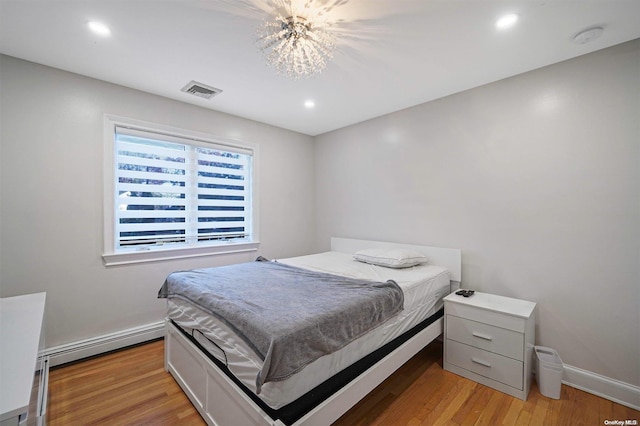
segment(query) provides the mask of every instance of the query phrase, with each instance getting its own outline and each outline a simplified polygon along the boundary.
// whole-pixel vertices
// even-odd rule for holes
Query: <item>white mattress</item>
[[[394,269],[376,266],[356,261],[349,254],[337,252],[327,252],[318,254],[278,260],[282,263],[311,270],[376,281],[386,281],[392,278],[404,291],[404,308],[402,312],[379,327],[352,342],[338,351],[320,358],[308,365],[298,373],[282,381],[265,383],[259,396],[268,406],[277,409],[293,401],[351,364],[399,336],[442,308],[443,298],[450,292],[450,274],[445,268],[427,264],[404,269]],[[227,365],[230,371],[248,388],[255,392],[255,382],[262,363],[259,357],[223,323],[189,303],[178,299],[169,299],[168,304],[168,317],[194,336],[212,355]]]

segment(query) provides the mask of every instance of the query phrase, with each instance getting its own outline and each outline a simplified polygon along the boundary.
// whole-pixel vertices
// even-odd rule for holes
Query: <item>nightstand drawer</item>
[[[453,315],[447,315],[446,320],[447,328],[446,332],[447,338],[462,343],[521,361],[524,359],[524,334],[491,325],[458,317]]]
[[[521,390],[523,389],[523,362],[517,361],[513,359],[447,339],[446,341],[448,362],[457,366],[505,384],[514,388]]]

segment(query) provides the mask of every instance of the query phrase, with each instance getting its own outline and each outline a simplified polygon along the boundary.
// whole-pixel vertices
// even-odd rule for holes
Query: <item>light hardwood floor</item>
[[[605,420],[640,420],[640,412],[564,385],[560,401],[541,396],[534,382],[528,401],[522,401],[448,372],[442,369],[442,344],[434,341],[335,423],[338,425],[519,425],[604,425]],[[204,425],[203,421],[177,384],[163,368],[163,342],[161,340],[53,369],[50,374],[48,420],[50,426],[71,425]]]

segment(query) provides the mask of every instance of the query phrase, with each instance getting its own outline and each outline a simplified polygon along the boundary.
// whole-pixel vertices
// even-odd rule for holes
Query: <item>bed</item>
[[[234,327],[232,323],[212,315],[206,308],[194,302],[197,297],[168,297],[165,338],[165,369],[171,373],[207,423],[222,426],[232,424],[273,425],[331,424],[416,353],[442,333],[442,298],[458,287],[461,280],[461,254],[459,250],[341,238],[332,238],[330,252],[263,263],[263,267],[309,271],[321,277],[325,274],[381,283],[394,283],[402,295],[400,311],[394,311],[367,330],[356,330],[350,340],[339,344],[329,353],[313,356],[301,363],[291,366],[291,370],[270,380],[266,372],[278,370],[266,364],[273,357],[279,360],[291,351],[286,349],[277,355],[277,346],[269,346],[269,355],[245,341],[244,331]],[[409,250],[422,254],[429,262],[408,268],[395,269],[354,260],[353,254],[368,249],[391,250]],[[331,329],[345,321],[340,319]]]

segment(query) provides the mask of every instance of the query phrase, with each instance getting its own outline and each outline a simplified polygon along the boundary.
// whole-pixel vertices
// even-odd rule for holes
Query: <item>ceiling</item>
[[[337,51],[324,72],[312,78],[293,80],[280,76],[267,66],[255,42],[257,28],[277,0],[0,0],[0,52],[5,54],[310,135],[316,135],[551,64],[640,37],[640,0],[305,0],[323,9],[339,37]],[[192,80],[222,89],[223,93],[207,101],[179,90]],[[574,43],[573,37],[581,31],[594,26],[604,27],[603,36],[587,44]],[[514,27],[502,31],[496,30],[495,21],[504,13],[517,13],[520,19]],[[90,32],[86,25],[89,20],[99,20],[110,27],[112,36],[102,37]],[[315,108],[303,107],[306,100],[315,100]]]

